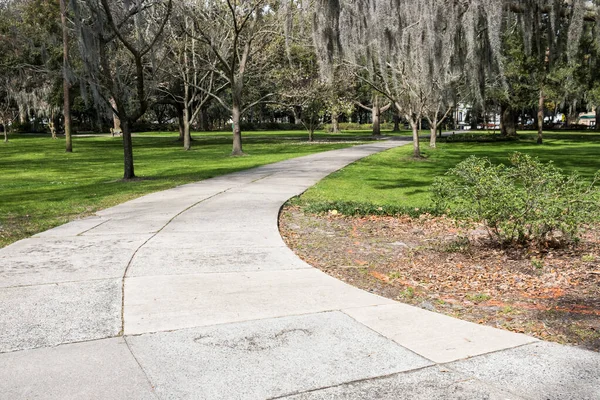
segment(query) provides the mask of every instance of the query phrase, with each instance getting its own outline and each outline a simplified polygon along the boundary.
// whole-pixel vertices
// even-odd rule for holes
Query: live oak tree
[[[267,93],[260,98],[249,103],[245,101],[245,93],[246,85],[253,68],[261,66],[252,61],[272,38],[274,32],[279,32],[276,28],[277,20],[273,14],[276,7],[276,2],[261,0],[238,1],[232,0],[217,0],[207,1],[193,0],[185,3],[187,7],[186,12],[194,21],[194,31],[187,31],[188,35],[209,47],[217,60],[213,67],[216,74],[227,84],[230,101],[222,95],[222,91],[206,91],[218,102],[231,113],[233,137],[232,155],[236,156],[243,155],[241,123],[242,116],[259,103],[272,96],[274,93]]]
[[[467,0],[454,2],[395,0],[322,1],[314,8],[315,40],[326,75],[331,73],[333,65],[342,61],[368,68],[381,93],[390,98],[412,125],[414,134],[414,155],[419,156],[417,125],[425,110],[438,110],[448,103],[445,98],[453,82],[460,80],[472,91],[468,97],[474,103],[485,104],[486,82],[497,79],[503,84],[505,69],[502,51],[502,37],[507,28],[522,30],[526,54],[537,54],[538,66],[538,117],[540,128],[539,142],[542,140],[541,127],[543,123],[544,93],[548,75],[562,54],[571,54],[578,44],[585,21],[595,20],[599,2],[583,0],[556,1],[550,0],[529,0],[525,2],[488,0]]]
[[[139,0],[122,2],[114,0],[78,0],[73,2],[73,7],[80,46],[80,52],[85,68],[84,72],[97,104],[107,110],[107,114],[114,111],[121,123],[124,157],[124,179],[135,179],[131,130],[132,124],[144,115],[156,92],[160,63],[164,55],[159,43],[172,9],[172,0]]]
[[[165,94],[165,101],[169,100],[173,102],[178,111],[183,142],[184,150],[190,150],[192,140],[190,131],[192,125],[206,108],[214,96],[218,96],[229,85],[216,72],[215,66],[218,60],[210,47],[202,40],[197,39],[200,35],[198,26],[190,16],[186,14],[187,7],[179,5],[175,7],[174,15],[167,25],[165,35],[166,62],[162,66],[166,76],[172,77],[174,83],[159,86],[160,91]]]

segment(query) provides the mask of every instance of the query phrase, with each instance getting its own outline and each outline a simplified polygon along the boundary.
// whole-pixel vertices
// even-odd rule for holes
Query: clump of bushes
[[[433,185],[433,200],[436,209],[452,217],[474,219],[484,222],[492,239],[505,243],[518,243],[539,245],[550,243],[557,245],[571,243],[578,240],[578,236],[584,224],[598,220],[600,213],[600,170],[590,182],[575,174],[567,175],[551,163],[544,163],[523,153],[514,153],[510,158],[510,165],[494,165],[486,158],[479,158],[472,156],[448,171],[445,177],[437,178]]]

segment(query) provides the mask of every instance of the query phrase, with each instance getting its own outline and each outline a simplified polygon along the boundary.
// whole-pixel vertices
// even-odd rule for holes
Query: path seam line
[[[173,220],[192,208],[204,202],[222,194],[232,189],[232,186],[211,196],[205,198],[189,206],[175,215],[170,219],[157,231],[153,234],[136,249],[132,255],[126,267],[122,277],[122,283],[121,320],[121,329],[118,336],[124,336],[125,322],[124,318],[125,298],[125,280],[127,276],[129,270],[135,257],[140,250],[151,240],[155,237],[170,224]]]

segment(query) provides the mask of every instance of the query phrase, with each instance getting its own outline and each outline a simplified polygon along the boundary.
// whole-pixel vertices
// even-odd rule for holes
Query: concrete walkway
[[[333,399],[600,399],[600,355],[474,324],[391,301],[344,284],[301,261],[283,244],[276,222],[281,205],[332,172],[363,157],[404,143],[396,141],[386,141],[299,158],[155,193],[103,211],[96,216],[66,224],[0,250],[0,399]]]

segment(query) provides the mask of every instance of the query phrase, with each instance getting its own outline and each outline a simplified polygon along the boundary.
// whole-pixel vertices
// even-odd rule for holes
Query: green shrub
[[[551,163],[542,163],[538,159],[519,153],[514,153],[510,158],[510,166],[492,164],[488,159],[471,156],[447,172],[446,176],[435,179],[432,189],[434,206],[438,211],[457,218],[471,218],[484,222],[492,238],[502,242],[542,244],[548,242],[563,244],[577,240],[582,225],[597,219],[600,211],[600,190],[597,184],[600,179],[600,170],[590,184],[575,174],[567,176]]]

